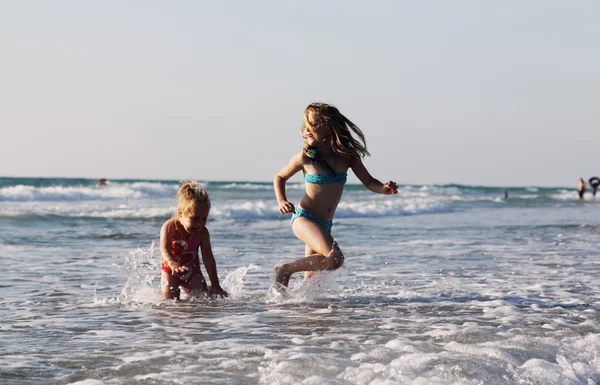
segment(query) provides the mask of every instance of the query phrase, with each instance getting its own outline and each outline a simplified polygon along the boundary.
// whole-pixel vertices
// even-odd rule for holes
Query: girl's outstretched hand
[[[384,194],[397,194],[398,192],[396,183],[392,181],[389,181],[383,186],[384,190]]]
[[[181,265],[175,262],[176,261],[168,260],[170,261],[166,261],[167,266],[170,268],[173,273],[183,273],[187,271],[188,269],[188,267],[184,265]]]
[[[293,204],[288,201],[281,201],[279,205],[279,210],[281,214],[292,213],[296,212],[295,211],[295,208]]]

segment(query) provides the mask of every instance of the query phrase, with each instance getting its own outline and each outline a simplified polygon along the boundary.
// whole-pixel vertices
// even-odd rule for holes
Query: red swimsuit
[[[200,267],[200,260],[198,252],[201,243],[200,238],[200,232],[196,232],[187,240],[174,222],[169,229],[171,237],[172,255],[174,260],[181,265],[189,267],[187,271],[179,273],[173,273],[171,269],[163,262],[161,265],[161,270],[176,277],[182,281],[188,283],[193,275],[202,275]]]

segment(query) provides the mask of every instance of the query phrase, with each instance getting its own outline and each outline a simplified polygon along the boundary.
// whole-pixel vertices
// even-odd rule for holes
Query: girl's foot
[[[304,274],[304,279],[307,280],[311,278],[315,273],[315,271],[306,271]]]
[[[277,264],[274,269],[275,273],[275,282],[276,282],[286,287],[288,286],[291,275],[286,271],[285,270],[285,264]]]

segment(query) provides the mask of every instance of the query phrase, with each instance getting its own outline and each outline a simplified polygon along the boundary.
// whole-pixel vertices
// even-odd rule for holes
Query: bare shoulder
[[[339,154],[337,155],[339,159],[338,163],[342,163],[346,165],[350,168],[353,167],[355,160],[355,156],[348,155],[344,154]]]
[[[174,225],[174,220],[175,219],[171,218],[164,223],[161,228],[161,232],[169,232],[169,231]]]
[[[210,239],[210,235],[209,231],[207,227],[203,227],[199,232],[199,236],[201,240],[202,241],[204,241],[206,239]]]
[[[275,176],[282,178],[283,180],[287,180],[295,174],[304,168],[304,167],[309,161],[307,157],[302,150],[292,156],[290,160]]]
[[[174,219],[169,219],[162,225],[160,233],[160,239],[161,247],[165,247],[170,248],[170,243],[172,238],[172,234],[171,230],[174,222]]]
[[[200,247],[204,250],[211,245],[210,239],[210,235],[209,231],[207,227],[204,227],[204,228],[200,230],[198,234],[200,242]]]
[[[310,162],[310,160],[306,154],[305,153],[303,149],[298,152],[291,157],[290,163],[298,165],[302,165]]]

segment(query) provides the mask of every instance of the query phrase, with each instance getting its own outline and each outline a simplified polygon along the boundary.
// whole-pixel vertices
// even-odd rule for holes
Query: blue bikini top
[[[315,184],[319,184],[338,183],[345,184],[347,180],[347,173],[339,173],[335,172],[335,168],[337,164],[337,158],[334,151],[333,153],[334,161],[334,166],[332,167],[323,159],[321,151],[314,149],[310,148],[305,151],[307,156],[311,159],[311,163],[315,166],[315,161],[323,165],[331,171],[327,174],[304,174],[304,180],[308,183]]]

